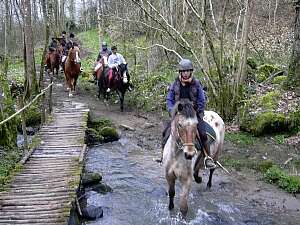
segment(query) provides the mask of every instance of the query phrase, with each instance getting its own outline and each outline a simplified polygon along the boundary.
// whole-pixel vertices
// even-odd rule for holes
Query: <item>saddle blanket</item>
[[[103,65],[100,63],[101,62],[97,63],[94,69],[95,72],[97,72],[97,70]]]

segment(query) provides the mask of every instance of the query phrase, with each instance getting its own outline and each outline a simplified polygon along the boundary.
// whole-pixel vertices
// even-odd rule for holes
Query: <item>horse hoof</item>
[[[174,209],[174,203],[170,203],[168,209],[169,207],[169,211],[170,210]]]
[[[193,177],[194,175],[194,179],[196,183],[201,183],[202,181],[202,177],[199,177],[198,174],[194,174]]]

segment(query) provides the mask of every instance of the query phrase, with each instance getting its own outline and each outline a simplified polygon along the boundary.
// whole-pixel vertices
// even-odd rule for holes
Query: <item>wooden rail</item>
[[[21,113],[29,107],[40,97],[45,94],[47,90],[51,87],[52,87],[53,83],[53,82],[51,83],[44,89],[30,102],[22,108],[15,113],[4,120],[0,122],[0,125],[2,125],[9,121],[13,118]]]

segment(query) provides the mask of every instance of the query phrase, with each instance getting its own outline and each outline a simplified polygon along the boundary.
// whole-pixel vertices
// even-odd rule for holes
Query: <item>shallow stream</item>
[[[175,201],[175,208],[171,213],[168,209],[168,197],[166,194],[166,182],[164,178],[163,167],[152,160],[159,155],[153,151],[147,151],[138,146],[135,140],[124,137],[117,142],[104,144],[90,148],[87,155],[86,170],[89,171],[100,172],[103,176],[103,181],[113,189],[113,192],[103,195],[92,191],[87,194],[88,198],[88,203],[97,206],[101,206],[104,212],[104,217],[95,221],[87,223],[91,225],[137,225],[166,224],[177,225],[181,224],[222,225],[295,225],[300,224],[300,217],[282,212],[276,212],[250,201],[238,197],[235,193],[232,180],[226,176],[221,176],[224,172],[219,170],[213,180],[213,186],[211,190],[206,190],[207,174],[204,174],[204,183],[200,184],[193,183],[188,203],[189,205],[189,211],[186,219],[181,218],[179,210],[179,197],[180,188],[177,182]]]

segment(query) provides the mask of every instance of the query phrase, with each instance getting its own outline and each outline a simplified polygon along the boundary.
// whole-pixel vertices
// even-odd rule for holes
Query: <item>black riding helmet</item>
[[[76,36],[72,33],[70,33],[69,37],[72,38],[74,38]]]

